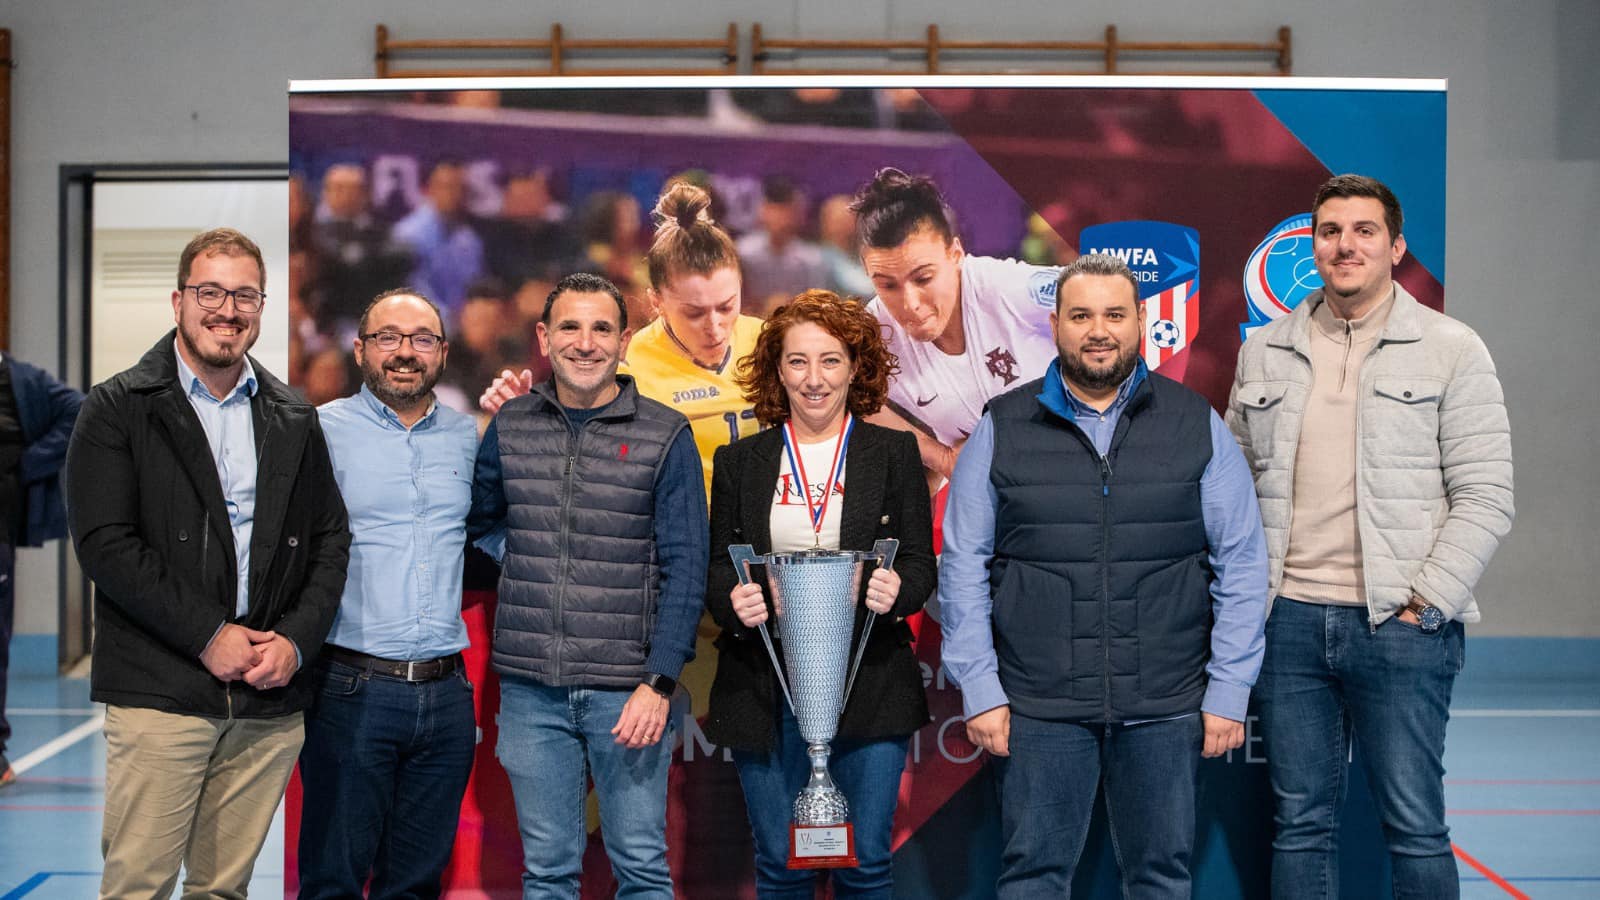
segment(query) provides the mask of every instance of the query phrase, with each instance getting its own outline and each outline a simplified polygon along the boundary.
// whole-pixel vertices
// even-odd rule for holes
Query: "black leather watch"
[[[1414,613],[1418,619],[1418,627],[1422,632],[1431,634],[1440,630],[1445,622],[1444,614],[1439,608],[1425,603],[1413,594],[1406,608]]]
[[[649,673],[642,680],[642,684],[650,688],[665,698],[670,698],[674,693],[677,687],[677,681],[661,674]]]

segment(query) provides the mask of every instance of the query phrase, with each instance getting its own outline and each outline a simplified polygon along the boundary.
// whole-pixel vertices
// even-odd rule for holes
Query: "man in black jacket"
[[[310,699],[310,681],[297,674],[317,656],[339,605],[348,558],[347,519],[314,410],[245,354],[259,335],[265,273],[259,248],[237,230],[217,229],[194,237],[182,255],[172,301],[177,325],[133,367],[94,387],[83,405],[67,456],[66,477],[70,528],[84,569],[96,583],[92,699],[106,703],[107,759],[101,897],[170,897],[182,864],[186,868],[185,895],[242,896],[303,739],[302,712]]]

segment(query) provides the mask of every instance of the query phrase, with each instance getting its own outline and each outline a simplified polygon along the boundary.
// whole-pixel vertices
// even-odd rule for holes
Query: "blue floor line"
[[[16,900],[25,896],[38,888],[52,876],[56,875],[67,876],[76,876],[101,877],[101,872],[73,871],[42,871],[35,874],[4,895],[0,895],[0,900]]]

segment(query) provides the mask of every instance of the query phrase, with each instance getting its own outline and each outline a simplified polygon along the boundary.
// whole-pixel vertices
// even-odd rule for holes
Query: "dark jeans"
[[[993,757],[1000,793],[1002,850],[999,898],[1070,897],[1072,880],[1088,833],[1095,796],[1103,784],[1111,841],[1120,871],[1124,897],[1130,900],[1163,900],[1190,897],[1190,858],[1195,836],[1195,798],[1198,763],[1203,745],[1203,727],[1199,714],[1135,725],[1047,721],[1012,713],[1009,740],[1010,757]]]
[[[893,895],[892,825],[909,744],[909,737],[867,741],[833,740],[829,771],[848,802],[858,864],[855,868],[826,870],[833,881],[835,897],[876,898],[887,900]],[[812,898],[818,870],[787,869],[793,803],[809,778],[810,768],[806,742],[800,737],[796,718],[785,702],[779,728],[777,748],[768,753],[733,751],[756,844],[756,892],[761,899]]]
[[[4,753],[11,734],[11,727],[5,714],[7,693],[6,688],[9,666],[11,640],[13,635],[15,594],[14,588],[15,546],[8,541],[0,541],[0,754]]]
[[[1279,597],[1267,622],[1265,659],[1256,690],[1276,807],[1271,889],[1275,898],[1337,898],[1339,894],[1337,852],[1338,817],[1345,795],[1351,739],[1358,743],[1367,768],[1369,785],[1391,857],[1394,892],[1396,898],[1459,898],[1458,875],[1445,822],[1442,761],[1453,682],[1464,662],[1464,627],[1453,621],[1432,635],[1394,617],[1372,631],[1365,608],[1314,605]]]
[[[477,740],[472,687],[461,670],[435,681],[415,683],[363,672],[345,664],[329,661],[322,663],[318,696],[305,718],[305,741],[300,758],[303,798],[298,850],[301,899],[359,898],[371,872],[370,898],[419,898],[440,896],[442,874],[451,856],[462,799],[471,769]]]

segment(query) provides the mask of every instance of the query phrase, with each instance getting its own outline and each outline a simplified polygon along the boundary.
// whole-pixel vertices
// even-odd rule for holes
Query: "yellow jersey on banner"
[[[686,355],[666,329],[662,318],[658,318],[633,336],[620,371],[634,376],[639,393],[677,410],[688,418],[701,459],[708,502],[712,475],[712,460],[715,449],[759,430],[751,404],[745,400],[733,378],[738,360],[753,351],[763,320],[742,314],[735,320],[730,354],[719,371],[703,368]]]

